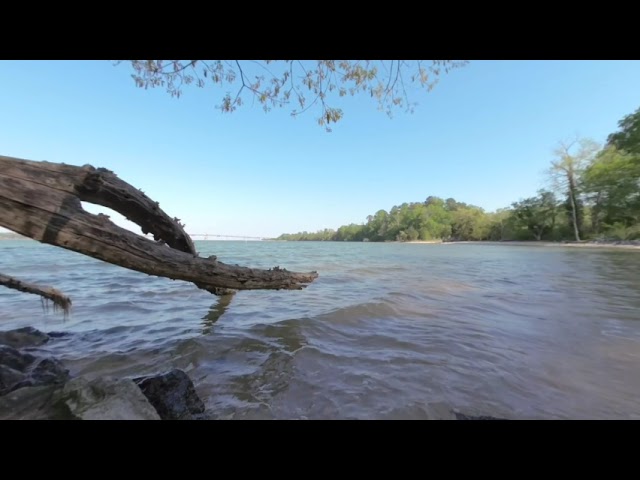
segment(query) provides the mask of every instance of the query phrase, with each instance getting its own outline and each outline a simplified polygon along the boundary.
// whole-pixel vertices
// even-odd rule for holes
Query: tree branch
[[[197,256],[194,245],[177,218],[172,219],[144,194],[105,169],[97,169],[88,165],[81,167],[45,162],[37,162],[0,156],[0,225],[27,237],[74,251],[123,267],[152,275],[193,282],[196,286],[216,294],[225,293],[230,289],[239,290],[262,289],[302,289],[319,276],[316,272],[296,273],[277,267],[267,270],[228,265],[218,261],[214,255],[206,259]],[[82,209],[81,201],[87,201],[111,208],[142,227],[144,233],[153,233],[156,242],[119,227],[111,222],[106,215],[93,215]]]
[[[10,276],[0,274],[0,286],[3,286],[23,292],[39,295],[45,299],[52,301],[54,304],[54,308],[57,307],[61,308],[66,315],[69,311],[72,302],[69,297],[66,296],[56,289],[49,287],[43,287],[33,284],[27,283]]]

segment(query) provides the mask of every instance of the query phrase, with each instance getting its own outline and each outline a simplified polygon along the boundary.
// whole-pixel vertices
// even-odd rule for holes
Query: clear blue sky
[[[0,61],[0,154],[30,159],[107,167],[158,201],[166,212],[186,222],[189,233],[214,233],[231,235],[276,236],[284,232],[311,231],[365,221],[367,215],[403,202],[422,201],[429,195],[449,197],[493,210],[535,193],[544,183],[543,173],[552,158],[551,151],[557,141],[577,134],[602,141],[617,128],[618,119],[640,107],[640,61],[471,61],[469,65],[444,76],[431,93],[420,93],[415,114],[398,113],[390,120],[367,96],[357,97],[345,103],[345,117],[329,134],[316,124],[315,110],[293,120],[285,109],[264,113],[259,106],[246,106],[230,115],[215,109],[221,95],[217,88],[186,88],[181,99],[173,99],[161,89],[147,91],[134,87],[129,64],[116,67],[109,61]]]

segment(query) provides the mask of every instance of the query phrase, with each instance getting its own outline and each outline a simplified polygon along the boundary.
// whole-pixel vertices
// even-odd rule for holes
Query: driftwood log
[[[0,225],[26,237],[87,255],[117,265],[151,275],[192,282],[199,287],[217,295],[230,293],[236,290],[265,289],[302,289],[319,276],[316,272],[298,273],[276,267],[266,270],[230,265],[218,261],[215,256],[199,258],[192,241],[177,218],[171,218],[152,200],[142,192],[119,178],[111,171],[86,165],[82,167],[39,161],[33,161],[0,156]],[[154,241],[115,225],[105,214],[94,215],[82,209],[81,200],[110,208],[140,226],[144,234],[153,234]]]

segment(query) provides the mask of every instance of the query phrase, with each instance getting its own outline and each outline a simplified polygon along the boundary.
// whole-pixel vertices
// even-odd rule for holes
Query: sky
[[[557,142],[577,135],[604,142],[622,117],[640,108],[640,61],[474,61],[443,76],[432,92],[417,92],[412,96],[419,104],[412,115],[398,110],[391,119],[366,95],[343,101],[344,117],[329,134],[317,124],[315,109],[293,119],[286,108],[265,113],[259,105],[251,106],[251,102],[230,114],[216,109],[225,90],[236,91],[236,87],[185,88],[180,99],[172,98],[162,89],[136,89],[127,63],[116,66],[111,61],[0,61],[0,155],[107,168],[154,199],[171,216],[182,218],[188,233],[266,237],[365,222],[368,215],[404,202],[424,201],[430,195],[453,198],[491,211],[532,195],[546,184],[545,173]],[[139,233],[139,229],[114,213],[114,222]],[[111,213],[102,207],[87,206],[88,211]]]

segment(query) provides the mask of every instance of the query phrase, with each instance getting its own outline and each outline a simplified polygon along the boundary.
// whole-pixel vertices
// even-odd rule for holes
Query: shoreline
[[[426,241],[411,241],[407,242],[400,242],[398,243],[421,244],[440,244],[445,245],[468,244],[499,246],[526,246],[549,247],[593,248],[606,248],[615,249],[640,250],[640,242],[634,243],[610,242],[561,242],[539,241],[456,241],[448,242]]]
[[[464,244],[498,246],[524,246],[547,247],[595,248],[630,250],[640,250],[640,241],[605,241],[599,242],[589,241],[585,242],[549,241],[537,241],[533,240],[529,241],[457,241],[427,240],[415,240],[412,241],[364,242],[367,243],[384,243],[407,244],[446,245],[457,245]],[[5,241],[36,241],[26,237],[18,236],[10,237],[0,235],[0,242]],[[296,242],[296,240],[264,240],[262,241],[283,242]],[[360,242],[346,242],[349,243],[362,243]],[[333,241],[325,241],[330,244]],[[216,240],[206,240],[209,241],[218,241]],[[310,242],[319,242],[317,241],[307,241]]]

